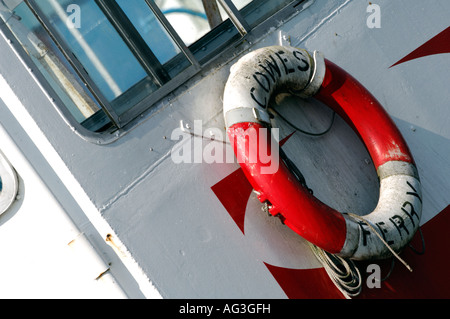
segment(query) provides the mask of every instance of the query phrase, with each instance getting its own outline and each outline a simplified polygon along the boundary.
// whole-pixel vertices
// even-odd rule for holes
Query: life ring
[[[0,150],[0,216],[4,213],[9,209],[16,199],[18,191],[18,178],[16,173],[14,169]]]
[[[326,59],[318,52],[311,53],[302,49],[280,46],[273,46],[256,50],[243,57],[232,67],[224,92],[223,110],[228,135],[236,156],[247,178],[257,193],[260,201],[270,203],[270,213],[274,216],[281,216],[285,224],[308,241],[328,252],[343,257],[357,260],[380,259],[392,256],[392,252],[400,252],[411,240],[418,228],[422,213],[422,202],[421,185],[414,159],[403,137],[387,113],[373,95],[369,92],[354,78],[341,68]],[[375,210],[361,219],[355,214],[341,213],[318,200],[295,178],[293,174],[279,158],[279,154],[270,153],[270,160],[260,160],[259,149],[263,146],[268,149],[270,143],[277,143],[269,133],[269,139],[263,132],[271,127],[268,105],[275,92],[292,91],[305,97],[313,97],[326,104],[344,119],[361,138],[371,156],[380,180],[380,196]],[[263,173],[271,161],[278,161],[279,167],[275,172]],[[250,131],[257,136],[259,143],[249,143]]]

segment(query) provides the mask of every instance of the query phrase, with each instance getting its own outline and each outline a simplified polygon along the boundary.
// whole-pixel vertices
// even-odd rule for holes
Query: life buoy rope
[[[392,120],[377,100],[355,79],[341,68],[326,59],[318,52],[310,53],[305,50],[291,47],[272,46],[254,51],[241,58],[232,68],[224,93],[224,116],[229,138],[239,162],[247,178],[257,193],[260,201],[270,203],[270,213],[275,216],[281,216],[285,224],[311,243],[330,253],[357,260],[385,258],[392,255],[391,250],[398,252],[410,242],[419,226],[422,209],[422,198],[420,181],[413,157],[405,141]],[[377,207],[372,213],[364,216],[364,220],[371,225],[370,230],[365,223],[349,214],[341,213],[321,202],[303,187],[279,158],[279,154],[271,154],[271,161],[278,161],[279,167],[275,172],[264,173],[268,160],[262,161],[258,155],[260,146],[270,150],[271,143],[276,143],[270,135],[259,133],[271,126],[268,105],[274,94],[280,91],[292,92],[305,97],[314,97],[329,106],[349,124],[361,138],[371,156],[380,180],[380,195]],[[249,143],[250,131],[257,136],[259,143]],[[376,235],[371,229],[377,230]],[[388,249],[383,242],[388,243]]]

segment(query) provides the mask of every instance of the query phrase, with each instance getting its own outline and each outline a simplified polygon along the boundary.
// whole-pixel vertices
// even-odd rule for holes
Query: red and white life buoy
[[[422,211],[421,186],[414,160],[405,141],[389,116],[377,100],[355,79],[341,68],[326,59],[318,52],[310,53],[304,50],[291,47],[273,46],[254,51],[241,58],[232,68],[224,93],[224,114],[228,135],[242,169],[255,190],[261,202],[270,201],[272,215],[281,215],[285,224],[308,241],[330,253],[358,260],[391,257],[391,249],[398,253],[411,240],[419,226]],[[269,160],[262,161],[258,155],[261,144],[267,150],[274,139],[258,132],[271,127],[267,107],[274,92],[293,91],[305,97],[314,97],[327,105],[345,119],[361,138],[371,156],[380,180],[380,195],[378,205],[372,213],[364,216],[364,222],[352,214],[341,213],[318,200],[300,182],[278,157],[270,160],[280,162],[276,172],[265,173],[261,172],[268,164]],[[249,143],[249,130],[257,134],[261,142]],[[280,155],[273,153],[272,157]]]

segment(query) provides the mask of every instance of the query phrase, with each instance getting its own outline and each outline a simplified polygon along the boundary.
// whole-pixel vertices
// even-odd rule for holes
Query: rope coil
[[[310,244],[311,249],[323,266],[330,278],[336,286],[347,299],[358,296],[362,290],[362,278],[360,272],[352,260],[342,258],[338,256],[331,254],[312,244]]]

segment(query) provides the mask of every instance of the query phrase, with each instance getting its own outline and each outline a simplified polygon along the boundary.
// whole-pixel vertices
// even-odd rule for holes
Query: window
[[[59,98],[77,122],[92,131],[99,132],[112,128],[121,128],[198,72],[204,64],[216,57],[224,48],[246,36],[252,29],[281,9],[292,3],[294,7],[303,1],[280,0],[57,0],[2,0],[0,6],[7,6],[10,16],[1,15]]]

